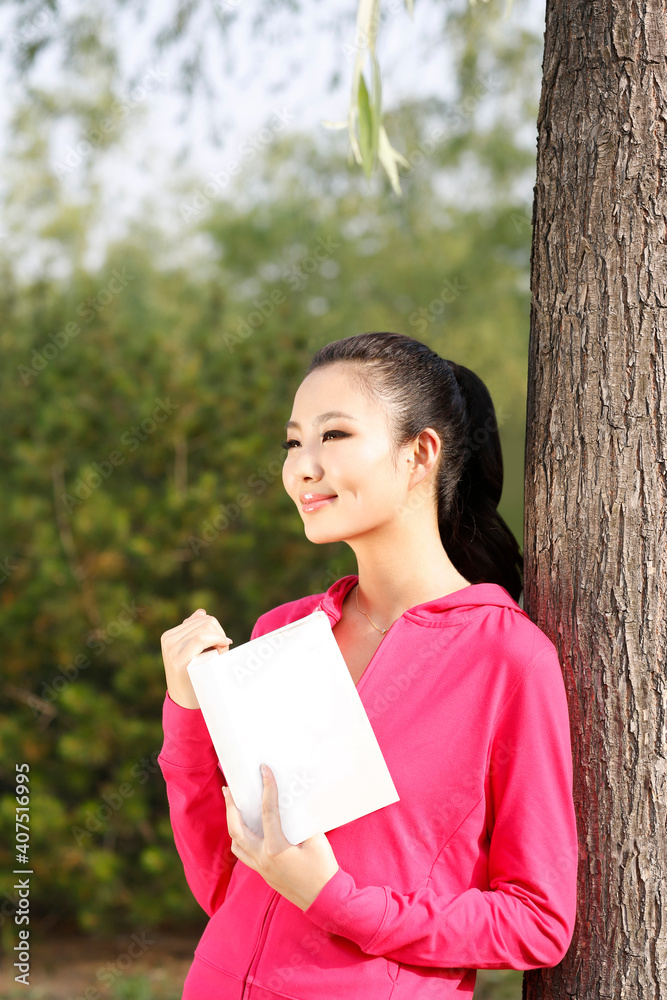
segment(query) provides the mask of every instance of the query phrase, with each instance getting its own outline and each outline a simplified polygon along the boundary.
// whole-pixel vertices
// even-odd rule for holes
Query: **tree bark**
[[[558,966],[525,974],[523,998],[667,999],[667,753],[665,728],[667,656],[667,410],[666,345],[667,317],[667,13],[666,0],[547,0],[542,92],[538,120],[537,180],[534,192],[525,492],[525,609],[559,650],[569,702],[579,839],[577,923],[569,952]]]

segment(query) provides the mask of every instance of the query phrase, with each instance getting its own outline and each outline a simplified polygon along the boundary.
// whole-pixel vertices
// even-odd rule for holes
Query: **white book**
[[[261,809],[263,787],[259,766],[263,761],[272,769],[278,787],[281,824],[288,842],[297,845],[316,833],[323,833],[400,800],[367,715],[324,611],[318,611],[223,653],[211,649],[193,658],[187,669],[227,783],[245,824],[259,836],[263,836]]]

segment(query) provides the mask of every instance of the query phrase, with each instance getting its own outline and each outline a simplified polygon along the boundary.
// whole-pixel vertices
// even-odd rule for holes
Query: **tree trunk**
[[[546,25],[533,222],[531,319],[526,452],[525,609],[559,650],[569,702],[574,762],[574,795],[579,827],[578,914],[572,945],[561,964],[525,974],[523,998],[667,999],[667,800],[665,694],[667,651],[667,380],[665,371],[667,318],[667,13],[665,0],[546,0]]]

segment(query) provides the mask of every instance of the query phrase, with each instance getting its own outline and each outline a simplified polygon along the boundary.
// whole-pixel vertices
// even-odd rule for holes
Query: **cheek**
[[[346,454],[344,462],[337,463],[336,468],[331,468],[332,481],[338,484],[340,493],[345,491],[353,493],[384,507],[388,501],[394,502],[399,489],[399,483],[390,458],[385,451],[368,444]]]
[[[287,493],[291,495],[295,490],[294,476],[291,471],[289,457],[286,457],[283,462],[281,473],[283,485]]]

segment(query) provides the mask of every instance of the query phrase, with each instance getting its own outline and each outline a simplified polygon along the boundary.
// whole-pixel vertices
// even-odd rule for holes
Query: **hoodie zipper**
[[[255,973],[259,963],[260,953],[267,935],[271,916],[277,905],[279,895],[278,891],[274,890],[274,894],[266,909],[258,938],[245,979],[243,991],[241,1000],[250,1000],[251,992],[255,979]],[[317,610],[324,611],[322,599],[317,606]]]
[[[242,996],[242,1000],[248,1000],[251,994],[252,985],[254,984],[254,976],[259,960],[260,947],[263,945],[270,920],[270,916],[277,905],[279,893],[274,889],[274,894],[265,912],[260,932],[247,974],[246,974]]]

